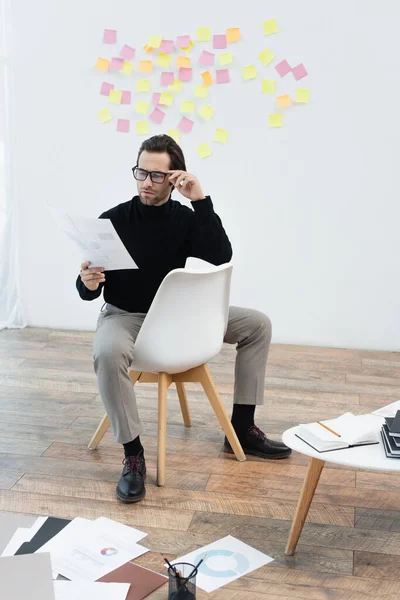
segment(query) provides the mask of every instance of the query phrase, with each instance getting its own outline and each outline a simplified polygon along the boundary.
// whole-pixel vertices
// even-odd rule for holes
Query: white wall
[[[80,257],[54,226],[44,207],[48,201],[80,214],[96,216],[105,209],[129,199],[136,191],[130,170],[142,138],[116,133],[113,126],[99,126],[96,111],[107,103],[98,93],[103,76],[92,69],[97,55],[113,55],[113,47],[102,45],[102,29],[117,28],[119,41],[141,49],[150,34],[171,38],[188,32],[194,36],[198,25],[210,25],[216,34],[228,27],[240,26],[245,40],[232,49],[238,57],[232,73],[233,84],[212,88],[210,100],[217,112],[212,124],[200,126],[182,143],[190,170],[198,175],[206,192],[210,193],[233,243],[236,261],[232,302],[266,311],[272,317],[275,342],[399,350],[399,296],[398,231],[400,219],[398,161],[400,114],[397,108],[400,86],[399,4],[394,0],[337,1],[333,3],[308,0],[226,2],[169,0],[140,4],[133,0],[71,0],[62,3],[49,0],[14,0],[14,38],[17,195],[20,209],[23,298],[30,326],[93,329],[102,300],[87,304],[80,300],[74,288]],[[284,130],[268,130],[266,117],[273,107],[273,98],[260,94],[261,77],[274,77],[274,69],[258,65],[259,80],[242,84],[239,67],[257,60],[258,53],[266,46],[293,64],[303,61],[310,74],[299,87],[311,87],[311,105],[292,108],[285,116]],[[194,146],[211,139],[215,125],[231,130],[230,144],[224,148],[213,144],[214,157],[200,162]],[[262,34],[261,21],[276,16],[282,33],[267,38]],[[170,110],[164,128],[152,126],[151,134],[177,125],[177,108]],[[291,75],[277,83],[280,94],[294,89]],[[120,107],[119,113],[134,117],[132,107]],[[133,78],[127,78],[123,87],[133,89]],[[203,44],[197,44],[192,54],[197,57]]]

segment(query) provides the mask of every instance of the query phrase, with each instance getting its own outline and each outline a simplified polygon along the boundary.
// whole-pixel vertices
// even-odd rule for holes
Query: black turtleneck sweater
[[[101,283],[96,291],[89,291],[78,276],[76,284],[80,297],[84,300],[92,300],[99,297],[104,286],[104,301],[126,311],[136,313],[147,313],[154,297],[164,277],[175,268],[183,268],[188,257],[196,257],[216,265],[231,261],[232,249],[220,219],[214,211],[210,196],[192,203],[193,210],[171,199],[160,207],[143,205],[138,195],[131,200],[121,204],[103,213],[100,218],[110,219],[126,248],[138,266],[138,269],[114,270],[105,272],[106,283]]]

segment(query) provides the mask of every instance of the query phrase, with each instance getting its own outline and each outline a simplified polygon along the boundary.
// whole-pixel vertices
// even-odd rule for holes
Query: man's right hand
[[[94,291],[98,289],[100,283],[105,282],[104,268],[102,267],[89,268],[90,260],[81,264],[80,277],[86,288],[90,290],[90,291]]]

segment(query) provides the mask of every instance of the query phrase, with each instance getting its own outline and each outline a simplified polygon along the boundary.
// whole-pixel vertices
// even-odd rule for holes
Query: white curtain
[[[26,325],[22,310],[19,280],[18,242],[17,227],[17,206],[13,176],[13,144],[12,95],[13,91],[12,80],[12,62],[10,38],[11,32],[11,0],[0,0],[0,329],[9,328],[20,328]]]

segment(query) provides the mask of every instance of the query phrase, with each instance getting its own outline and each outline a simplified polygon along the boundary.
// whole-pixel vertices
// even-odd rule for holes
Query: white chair
[[[191,426],[191,423],[184,382],[200,382],[238,460],[244,462],[245,456],[214,383],[206,363],[220,352],[227,326],[232,265],[226,264],[218,267],[210,266],[200,270],[186,269],[177,269],[167,275],[160,286],[143,323],[135,344],[134,360],[128,373],[134,386],[136,382],[151,383],[158,382],[158,434],[157,483],[160,487],[165,484],[167,390],[173,381],[176,385],[185,426]],[[98,445],[110,425],[109,417],[105,415],[88,445],[93,451]]]

